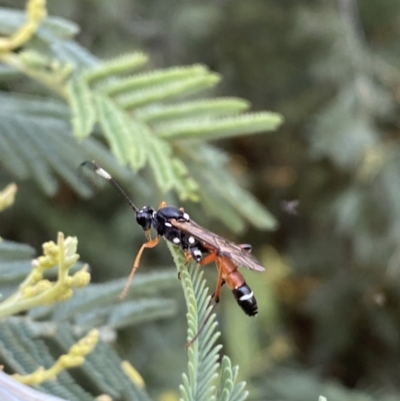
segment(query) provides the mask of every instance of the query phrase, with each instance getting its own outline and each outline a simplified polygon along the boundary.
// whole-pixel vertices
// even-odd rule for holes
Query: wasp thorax
[[[146,231],[151,228],[153,215],[154,213],[154,209],[149,206],[146,206],[136,212],[136,219],[138,224]]]

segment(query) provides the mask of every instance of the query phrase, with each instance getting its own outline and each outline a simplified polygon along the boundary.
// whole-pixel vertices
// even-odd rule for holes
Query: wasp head
[[[149,230],[151,227],[153,218],[154,210],[152,207],[148,206],[144,206],[143,208],[136,212],[136,218],[137,222],[143,229],[145,231]]]

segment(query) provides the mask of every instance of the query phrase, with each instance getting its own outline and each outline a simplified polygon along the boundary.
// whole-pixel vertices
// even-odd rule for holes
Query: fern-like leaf
[[[235,385],[235,382],[237,378],[238,370],[237,366],[233,368],[232,367],[230,359],[228,357],[224,356],[221,363],[220,382],[219,388],[217,396],[217,401],[242,401],[246,399],[248,395],[248,391],[244,390],[245,386],[245,382],[240,382]]]
[[[29,316],[35,319],[41,319],[45,318],[58,321],[64,321],[68,319],[77,325],[90,328],[94,326],[99,327],[106,325],[114,329],[125,327],[147,321],[166,318],[176,313],[176,305],[173,300],[165,299],[155,299],[154,295],[167,288],[175,288],[177,284],[176,276],[171,269],[157,272],[157,273],[138,274],[135,279],[123,303],[118,302],[118,297],[127,279],[119,279],[100,284],[91,284],[67,301],[56,305],[39,307],[29,312]]]
[[[21,96],[16,96],[3,93],[0,95],[5,101],[0,110],[0,118],[2,122],[0,126],[0,163],[2,164],[19,178],[25,178],[32,177],[46,193],[50,195],[56,192],[58,184],[53,174],[54,170],[79,193],[83,196],[88,196],[93,192],[82,179],[78,176],[76,168],[87,156],[83,148],[79,146],[69,132],[68,123],[61,116],[64,110],[57,101],[54,106],[47,100],[37,97],[29,96],[26,100]],[[35,112],[42,106],[41,113]],[[66,116],[69,110],[64,107]]]
[[[193,65],[195,66],[183,67],[178,67],[154,71],[140,74],[126,78],[110,81],[100,88],[102,92],[110,96],[114,96],[129,92],[157,86],[179,81],[183,79],[196,77],[197,76],[203,76],[207,74],[207,68],[200,65]]]
[[[52,41],[59,39],[64,39],[71,38],[79,32],[79,27],[72,21],[57,17],[47,17],[42,23],[35,33],[35,37],[45,40]],[[0,7],[0,33],[8,37],[24,24],[26,20],[26,13],[18,10],[11,9]]]
[[[160,137],[172,139],[187,139],[191,138],[206,139],[217,139],[274,130],[283,122],[282,117],[276,113],[261,113],[242,115],[217,120],[203,121],[199,120],[185,121],[167,124],[162,126],[158,126],[156,130]]]
[[[149,161],[153,171],[157,185],[165,192],[172,188],[174,185],[175,177],[175,173],[174,168],[171,162],[171,147],[167,144],[155,137],[151,136],[147,138],[147,142],[149,147]]]
[[[164,193],[173,188],[180,199],[197,200],[201,197],[215,215],[219,202],[230,204],[221,212],[221,219],[236,232],[243,230],[247,219],[260,228],[272,227],[271,217],[266,210],[236,184],[228,173],[214,176],[215,163],[206,170],[213,176],[212,188],[208,190],[207,177],[197,175],[204,163],[196,152],[201,144],[186,148],[185,139],[216,139],[276,129],[282,121],[279,115],[268,112],[241,114],[250,107],[247,101],[239,99],[186,100],[189,95],[198,96],[202,91],[214,87],[220,79],[219,75],[200,65],[185,66],[140,73],[135,72],[147,62],[148,57],[140,52],[132,53],[107,61],[100,61],[85,49],[69,39],[77,27],[66,20],[45,20],[23,51],[0,59],[64,97],[69,103],[70,108],[64,107],[64,111],[49,107],[52,100],[43,101],[43,113],[38,106],[29,113],[21,113],[13,106],[14,114],[7,107],[9,102],[4,102],[6,107],[0,111],[0,162],[18,178],[33,178],[46,194],[52,195],[57,191],[58,183],[53,174],[55,170],[73,189],[85,197],[91,195],[91,189],[78,177],[74,168],[88,158],[86,149],[96,149],[95,139],[88,137],[98,123],[113,153],[122,165],[128,165],[138,172],[148,162],[158,187]],[[11,10],[0,9],[0,18],[5,20],[4,35],[11,33],[23,23],[24,13]],[[37,66],[24,62],[24,56],[28,51],[41,56],[44,64]],[[67,122],[71,115],[75,138],[86,139],[80,144],[75,143],[69,135],[70,128]],[[88,157],[100,160],[109,156],[102,152],[102,157]],[[257,213],[251,213],[251,208],[256,208]]]
[[[148,123],[160,123],[174,120],[198,118],[204,116],[208,117],[222,115],[236,114],[249,108],[249,102],[242,99],[234,98],[217,98],[215,99],[189,101],[185,103],[179,104],[159,106],[155,105],[140,109],[136,113],[136,117]]]
[[[123,74],[141,67],[148,62],[148,56],[141,52],[136,52],[134,53],[130,53],[105,62],[93,69],[85,72],[84,76],[87,81],[92,84],[103,79],[108,78],[113,75]]]
[[[137,122],[133,127],[133,122],[126,116],[124,111],[117,107],[114,101],[107,97],[99,96],[96,99],[96,103],[101,125],[105,136],[110,144],[112,150],[119,161],[123,164],[131,164],[133,168],[137,169],[143,166],[146,161],[146,153],[144,137],[140,126]]]
[[[160,102],[183,96],[187,96],[209,88],[215,86],[220,79],[219,75],[210,73],[206,75],[205,74],[183,79],[162,85],[122,95],[117,97],[118,104],[123,108],[127,110],[131,110],[148,105],[152,103]]]
[[[57,375],[57,380],[43,382],[36,387],[41,390],[59,396],[70,401],[93,401],[94,397],[91,392],[108,394],[114,399],[149,401],[148,396],[134,385],[125,374],[121,367],[122,361],[111,348],[100,340],[97,345],[95,351],[86,356],[84,364],[79,367],[79,374],[72,376],[66,370]],[[25,318],[9,318],[0,323],[0,362],[16,372],[26,374],[37,370],[41,366],[48,368],[55,364],[55,359],[53,355],[54,350],[58,355],[65,354],[76,342],[76,338],[70,325],[66,323],[59,325],[51,330],[41,330],[41,326],[45,326],[49,324],[33,322]],[[43,339],[38,338],[44,331],[45,335]],[[48,350],[51,344],[52,353]],[[45,396],[41,399],[46,400]]]
[[[223,360],[220,384],[217,386],[219,352],[223,346],[214,344],[220,335],[216,328],[215,314],[212,314],[202,329],[197,339],[189,346],[188,351],[189,360],[188,365],[188,374],[183,374],[183,383],[180,387],[182,401],[242,401],[246,398],[248,393],[244,389],[244,383],[235,384],[237,376],[237,367],[232,369],[230,359],[225,356]],[[185,264],[185,258],[181,251],[168,244],[170,250],[179,271],[188,310],[187,316],[188,320],[188,341],[192,340],[197,333],[211,309],[210,298],[203,275],[203,271],[192,263],[188,268]]]
[[[168,318],[175,314],[177,310],[177,305],[175,301],[161,298],[151,298],[153,299],[136,300],[117,305],[112,308],[112,312],[109,316],[108,325],[116,329],[118,329],[132,325],[163,318]]]
[[[199,182],[202,188],[201,198],[205,205],[213,214],[217,211],[218,217],[224,221],[227,226],[231,228],[235,232],[240,232],[244,227],[243,221],[237,218],[238,214],[245,217],[249,221],[256,227],[263,230],[276,228],[278,224],[275,218],[256,199],[253,195],[241,188],[224,167],[226,159],[224,154],[209,146],[204,145],[198,147],[194,150],[186,148],[185,153],[189,154],[191,159],[202,165],[202,168],[193,169],[193,175],[197,182]]]
[[[68,99],[70,104],[72,116],[72,124],[75,135],[78,139],[82,139],[90,135],[96,120],[95,108],[93,102],[92,95],[86,81],[81,76],[77,79],[71,79],[67,87]]]

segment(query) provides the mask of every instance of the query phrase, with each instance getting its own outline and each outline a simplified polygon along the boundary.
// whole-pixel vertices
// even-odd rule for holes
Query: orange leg
[[[209,253],[206,257],[201,260],[199,264],[202,266],[209,264],[217,260],[217,254],[215,253]]]
[[[222,277],[223,271],[222,267],[219,262],[219,259],[216,259],[216,263],[218,270],[218,277],[216,287],[216,289],[214,293],[214,297],[213,298],[215,303],[218,303],[220,298],[220,292],[224,281]]]
[[[123,290],[120,295],[119,298],[121,300],[125,297],[131,283],[134,277],[134,275],[139,266],[140,260],[144,249],[149,248],[154,248],[159,242],[161,238],[159,235],[158,237],[153,240],[150,241],[143,244],[138,253],[136,257],[131,271]]]
[[[211,253],[209,254],[199,262],[199,265],[203,266],[211,263],[215,261],[217,257],[218,256],[214,253]],[[192,260],[193,260],[191,253],[188,251],[186,252],[185,253],[185,265],[186,265]]]
[[[147,229],[149,230],[145,231],[145,235],[148,241],[152,241],[151,234],[151,229]]]
[[[166,202],[164,201],[162,201],[159,206],[159,210],[160,209],[167,206]]]
[[[193,259],[191,253],[188,251],[186,251],[185,254],[185,262],[184,264],[185,266]]]
[[[220,289],[221,288],[223,288],[221,287],[225,284],[225,280],[222,280],[221,285]],[[214,292],[211,297],[212,300],[214,300],[215,296],[215,292]]]

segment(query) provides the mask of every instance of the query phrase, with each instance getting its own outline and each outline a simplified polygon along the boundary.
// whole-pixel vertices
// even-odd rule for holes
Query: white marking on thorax
[[[184,213],[183,216],[184,219],[188,221],[190,220],[190,218],[188,214],[186,213]]]
[[[193,251],[192,249],[192,255],[193,255],[195,260],[197,261],[195,262],[200,262],[202,259],[202,252],[199,250],[198,249],[194,249]]]
[[[165,222],[165,226],[170,227],[172,227],[172,224],[168,222]]]
[[[190,244],[194,244],[195,242],[195,240],[193,236],[191,236],[188,238],[188,241]]]
[[[178,237],[174,237],[176,238],[173,238],[172,242],[176,244],[179,244],[180,243],[180,239]]]
[[[251,292],[251,293],[243,295],[243,296],[238,299],[241,301],[243,301],[248,300],[252,298],[253,298],[253,292]]]

